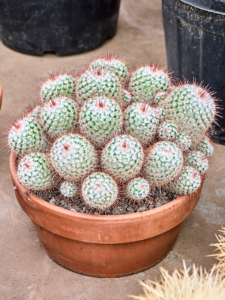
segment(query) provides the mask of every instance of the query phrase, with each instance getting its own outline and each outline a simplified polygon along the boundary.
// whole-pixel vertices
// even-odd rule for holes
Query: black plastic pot
[[[35,55],[42,55],[46,52],[54,52],[58,55],[66,55],[84,52],[95,48],[99,46],[108,38],[112,38],[116,32],[119,9],[120,4],[120,0],[53,0],[49,1],[43,0],[0,0],[0,33],[3,44],[10,48],[23,53]]]
[[[162,0],[164,26],[167,56],[168,69],[172,71],[175,78],[179,78],[183,81],[186,79],[192,82],[194,77],[198,83],[203,82],[204,85],[208,85],[212,91],[216,92],[215,96],[221,100],[218,104],[224,108],[220,113],[224,118],[217,118],[217,123],[220,125],[215,127],[213,135],[215,141],[221,144],[225,144],[225,0]]]

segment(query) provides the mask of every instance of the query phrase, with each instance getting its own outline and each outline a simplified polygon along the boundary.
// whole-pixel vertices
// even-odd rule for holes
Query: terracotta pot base
[[[69,239],[55,234],[45,229],[33,222],[40,241],[50,257],[62,266],[73,271],[90,276],[103,277],[118,277],[125,276],[136,273],[148,268],[166,256],[172,248],[180,231],[182,224],[179,225],[165,233],[149,239],[130,243],[114,244],[110,245],[102,244],[87,243]]]
[[[180,197],[160,207],[148,211],[126,215],[108,215],[104,216],[100,215],[93,215],[70,211],[51,204],[41,199],[32,193],[28,194],[26,188],[21,185],[17,177],[15,161],[16,157],[14,153],[11,153],[10,160],[10,169],[16,196],[21,207],[24,211],[31,219],[34,225],[40,241],[50,257],[55,261],[66,268],[79,273],[91,276],[102,277],[118,277],[133,274],[146,269],[158,262],[167,255],[172,248],[180,231],[183,222],[193,210],[198,202],[200,196],[202,185],[195,194]]]

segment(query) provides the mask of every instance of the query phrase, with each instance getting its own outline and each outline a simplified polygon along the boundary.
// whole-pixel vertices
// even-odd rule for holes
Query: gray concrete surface
[[[0,300],[7,300],[15,299],[21,300],[126,300],[129,293],[137,295],[143,292],[139,284],[140,280],[159,278],[159,265],[172,270],[176,267],[181,267],[183,258],[188,265],[194,263],[209,269],[216,260],[204,257],[213,252],[213,248],[208,245],[216,241],[215,234],[225,223],[225,146],[217,145],[204,185],[200,201],[197,207],[184,223],[182,230],[172,251],[161,263],[146,271],[135,275],[118,279],[99,279],[80,275],[67,270],[59,266],[48,257],[39,241],[29,218],[24,214],[16,200],[11,182],[8,163],[9,154],[1,148],[0,163],[0,281]],[[109,51],[125,57],[132,64],[146,62],[154,62],[162,66],[166,65],[166,60],[161,8],[161,0],[122,0],[119,19],[118,31],[114,39],[108,41],[100,48],[88,53],[66,57],[58,57],[53,54],[47,54],[42,57],[34,57],[21,54],[13,51],[0,44],[0,81],[3,87],[3,106],[0,115],[0,121],[1,137],[4,138],[3,132],[7,131],[7,127],[24,109],[32,100],[37,98],[39,78],[49,72],[60,69],[72,70],[80,67],[93,55]],[[2,139],[0,144],[5,145]]]

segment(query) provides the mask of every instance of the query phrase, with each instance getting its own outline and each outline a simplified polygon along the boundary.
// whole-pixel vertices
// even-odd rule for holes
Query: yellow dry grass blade
[[[161,275],[161,279],[159,282],[150,280],[146,283],[140,282],[143,287],[145,295],[143,296],[130,296],[136,300],[215,300],[225,300],[225,280],[223,280],[218,272],[215,267],[209,272],[201,268],[197,268],[194,264],[191,268],[187,268],[185,262],[183,262],[184,267],[183,270],[179,271],[177,269],[170,275],[168,271],[163,268],[160,268]]]
[[[210,245],[216,247],[215,251],[217,251],[217,253],[208,256],[211,256],[215,258],[219,261],[217,265],[216,264],[216,269],[219,270],[219,271],[224,278],[225,276],[225,227],[221,227],[223,228],[219,231],[223,233],[223,235],[216,235],[216,236],[218,243],[212,244]]]

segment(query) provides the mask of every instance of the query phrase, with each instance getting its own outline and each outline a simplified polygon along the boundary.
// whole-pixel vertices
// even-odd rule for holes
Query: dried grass
[[[130,296],[136,300],[225,300],[225,226],[220,230],[224,235],[216,235],[218,243],[211,245],[216,247],[217,254],[209,255],[214,257],[220,262],[212,268],[209,272],[194,265],[188,269],[184,261],[183,264],[183,270],[179,270],[175,269],[171,275],[165,268],[160,268],[161,276],[160,281],[155,281],[149,280],[145,283],[141,282],[145,294],[141,296]]]
[[[216,264],[216,269],[220,272],[223,277],[225,278],[225,227],[221,227],[223,228],[220,230],[218,230],[224,234],[222,235],[216,235],[216,236],[218,243],[212,244],[209,246],[213,246],[217,249],[214,250],[219,252],[216,253],[208,256],[210,256],[213,257],[219,261],[217,265]]]

